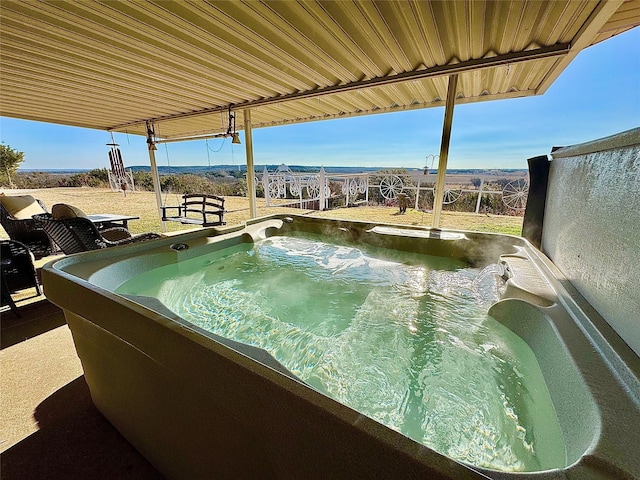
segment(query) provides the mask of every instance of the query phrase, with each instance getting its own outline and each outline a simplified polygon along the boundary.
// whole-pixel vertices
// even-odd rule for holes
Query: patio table
[[[97,227],[100,230],[117,226],[128,228],[128,220],[134,220],[139,219],[139,217],[135,216],[112,214],[93,214],[87,216]]]

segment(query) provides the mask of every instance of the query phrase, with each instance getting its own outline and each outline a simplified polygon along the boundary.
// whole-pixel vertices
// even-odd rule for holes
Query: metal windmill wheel
[[[397,176],[386,176],[381,180],[379,188],[382,195],[385,199],[395,199],[398,193],[402,192],[404,186],[402,180]]]
[[[445,189],[443,196],[443,204],[449,204],[453,203],[457,200],[458,200],[461,195],[461,190]]]
[[[363,178],[359,178],[358,181],[358,189],[359,193],[364,194],[366,193],[367,189],[367,181]]]
[[[306,190],[309,197],[313,199],[319,197],[320,188],[320,184],[318,176],[310,176],[307,180]]]
[[[356,179],[351,179],[349,183],[349,194],[352,196],[356,195],[358,192],[358,185]]]
[[[268,185],[268,189],[269,197],[272,198],[279,198],[280,196],[280,187],[279,183],[276,178],[276,180],[270,180]]]
[[[529,186],[528,182],[524,179],[519,179],[508,183],[504,188],[502,194],[502,202],[509,208],[515,210],[524,210],[526,206],[528,196]]]
[[[292,195],[296,196],[300,195],[301,189],[302,189],[301,180],[299,177],[294,177],[290,180],[289,187],[290,191]]]
[[[342,184],[341,187],[341,192],[344,196],[345,195],[348,193],[349,189],[349,179],[345,179]]]

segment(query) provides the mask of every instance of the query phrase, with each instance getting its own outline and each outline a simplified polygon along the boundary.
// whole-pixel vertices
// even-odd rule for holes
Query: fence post
[[[321,167],[319,174],[319,211],[320,209],[322,211],[326,209],[325,201],[326,203],[325,194],[325,172],[323,167]]]
[[[266,207],[270,207],[270,202],[269,181],[269,175],[266,165],[264,168],[262,181],[265,194],[265,197]]]
[[[481,178],[481,183],[479,189],[478,197],[476,206],[475,213],[478,214],[479,212],[480,205],[484,182],[484,177]]]
[[[365,179],[366,177],[366,182],[365,197],[366,205],[368,205],[369,199],[369,180],[370,174],[367,173]]]
[[[303,209],[303,196],[302,189],[303,191],[302,184],[303,186],[302,178],[300,177],[298,177],[299,183],[299,208],[302,209]]]
[[[418,177],[418,182],[416,192],[415,205],[414,209],[417,210],[418,210],[419,198],[421,183],[421,179],[422,178]]]
[[[345,192],[346,198],[346,202],[345,206],[348,207],[349,205],[349,199],[350,181],[348,176],[344,181]]]

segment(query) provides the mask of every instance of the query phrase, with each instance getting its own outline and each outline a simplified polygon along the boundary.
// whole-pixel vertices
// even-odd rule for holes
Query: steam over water
[[[497,264],[481,271],[456,260],[374,248],[364,251],[353,247],[330,244],[313,237],[273,237],[254,244],[248,244],[143,273],[124,284],[117,292],[156,297],[175,313],[195,325],[222,336],[266,349],[284,366],[314,388],[405,435],[448,456],[472,464],[502,470],[530,471],[564,466],[564,446],[554,409],[535,357],[525,342],[485,313],[498,298]]]

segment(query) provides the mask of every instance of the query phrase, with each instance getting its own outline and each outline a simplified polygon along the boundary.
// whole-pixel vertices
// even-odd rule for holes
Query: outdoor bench
[[[177,206],[162,206],[162,221],[174,221],[186,224],[200,225],[204,227],[223,225],[227,224],[223,220],[225,198],[207,194],[186,194],[182,196],[182,203]]]

